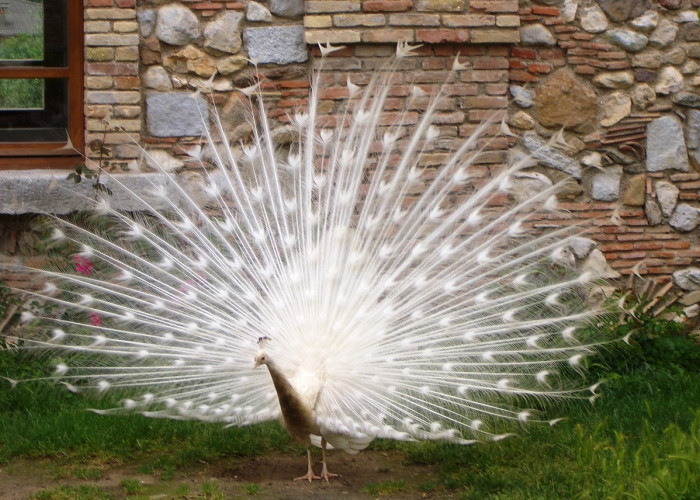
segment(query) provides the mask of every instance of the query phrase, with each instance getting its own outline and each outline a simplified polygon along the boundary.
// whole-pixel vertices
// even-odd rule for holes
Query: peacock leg
[[[321,444],[322,442],[322,462],[323,466],[321,476],[324,479],[328,482],[330,477],[340,477],[340,475],[338,474],[329,473],[327,470],[326,459],[326,444],[327,444],[326,440],[322,436]]]
[[[307,451],[308,471],[306,475],[295,478],[294,477],[294,481],[301,480],[307,480],[311,482],[315,479],[321,479],[320,477],[313,474],[312,466],[311,453],[311,448],[310,443],[307,447]],[[324,471],[325,469],[325,456],[324,458]]]

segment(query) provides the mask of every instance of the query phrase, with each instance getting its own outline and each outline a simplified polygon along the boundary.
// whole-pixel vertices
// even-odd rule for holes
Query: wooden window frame
[[[58,78],[67,80],[67,134],[73,149],[66,148],[66,142],[34,142],[0,143],[0,169],[49,168],[70,168],[76,164],[76,157],[81,157],[84,149],[84,130],[85,126],[84,105],[84,35],[83,2],[78,0],[66,0],[67,18],[66,35],[67,49],[65,66],[0,65],[0,78]]]

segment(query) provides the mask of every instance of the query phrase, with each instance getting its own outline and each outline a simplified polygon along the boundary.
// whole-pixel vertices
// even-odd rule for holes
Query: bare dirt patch
[[[16,459],[0,466],[0,500],[25,500],[43,490],[49,490],[64,486],[91,485],[116,498],[146,498],[150,499],[191,498],[319,499],[333,498],[354,499],[367,499],[380,497],[396,499],[450,498],[447,491],[432,490],[429,486],[438,482],[433,467],[417,465],[406,465],[400,452],[367,451],[354,457],[341,452],[329,454],[329,470],[343,476],[329,481],[291,481],[293,477],[299,476],[305,472],[305,457],[297,455],[274,455],[250,458],[228,457],[212,463],[200,463],[181,468],[164,477],[160,473],[148,474],[141,473],[143,460],[126,463],[75,463],[65,459]],[[140,483],[139,492],[129,497],[123,485],[124,480]],[[207,496],[207,489],[213,485],[219,496]],[[321,464],[316,462],[315,467],[320,473]],[[367,490],[375,485],[379,485],[377,490]]]

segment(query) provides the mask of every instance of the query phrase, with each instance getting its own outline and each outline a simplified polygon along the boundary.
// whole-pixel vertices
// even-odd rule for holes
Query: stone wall
[[[346,48],[331,55],[322,70],[321,110],[332,116],[347,93],[346,79],[362,85],[370,71],[388,61],[398,41],[421,43],[416,57],[404,60],[396,70],[396,86],[387,118],[401,111],[416,119],[421,108],[406,109],[408,86],[415,84],[430,93],[444,80],[457,55],[465,68],[449,83],[440,116],[441,140],[424,162],[437,164],[455,144],[485,118],[495,121],[490,133],[495,134],[502,115],[521,139],[496,141],[483,167],[488,170],[502,161],[505,149],[517,147],[531,151],[539,164],[521,183],[521,195],[551,182],[566,181],[562,203],[576,218],[602,220],[592,235],[609,264],[624,276],[652,277],[662,283],[675,274],[677,283],[686,289],[700,286],[698,227],[700,223],[700,173],[700,33],[696,11],[700,0],[271,0],[252,1],[160,0],[86,0],[86,135],[93,160],[98,161],[101,143],[109,148],[109,160],[132,166],[140,155],[132,140],[148,145],[162,163],[181,173],[190,169],[187,152],[200,142],[201,114],[208,115],[214,103],[231,129],[232,137],[243,139],[250,132],[243,123],[240,95],[236,90],[260,80],[270,116],[278,121],[282,141],[287,116],[307,103],[311,71],[318,70],[319,42],[343,43]]]
[[[539,159],[539,170],[552,179],[573,178],[570,202],[564,205],[580,218],[611,214],[613,223],[602,225],[593,235],[611,266],[625,275],[652,278],[663,283],[673,275],[675,283],[688,290],[698,289],[699,228],[700,220],[699,188],[700,104],[700,32],[696,10],[700,3],[696,0],[579,1],[579,0],[520,2],[520,43],[510,48],[510,92],[514,102],[509,110],[509,124],[521,133],[524,145]]]

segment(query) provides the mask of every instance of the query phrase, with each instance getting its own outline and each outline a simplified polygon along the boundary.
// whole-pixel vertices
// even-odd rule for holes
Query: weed
[[[224,494],[216,480],[210,480],[202,483],[200,489],[205,498],[210,499],[218,500],[222,500],[225,498]]]
[[[123,479],[119,484],[119,485],[125,493],[126,495],[131,496],[136,495],[143,491],[143,485],[141,481],[137,479]]]
[[[260,488],[258,484],[253,483],[243,484],[243,490],[246,495],[254,496],[258,494],[260,492]]]
[[[56,488],[42,490],[33,496],[34,499],[39,500],[111,500],[114,496],[95,486],[83,485],[74,487],[63,485]]]

